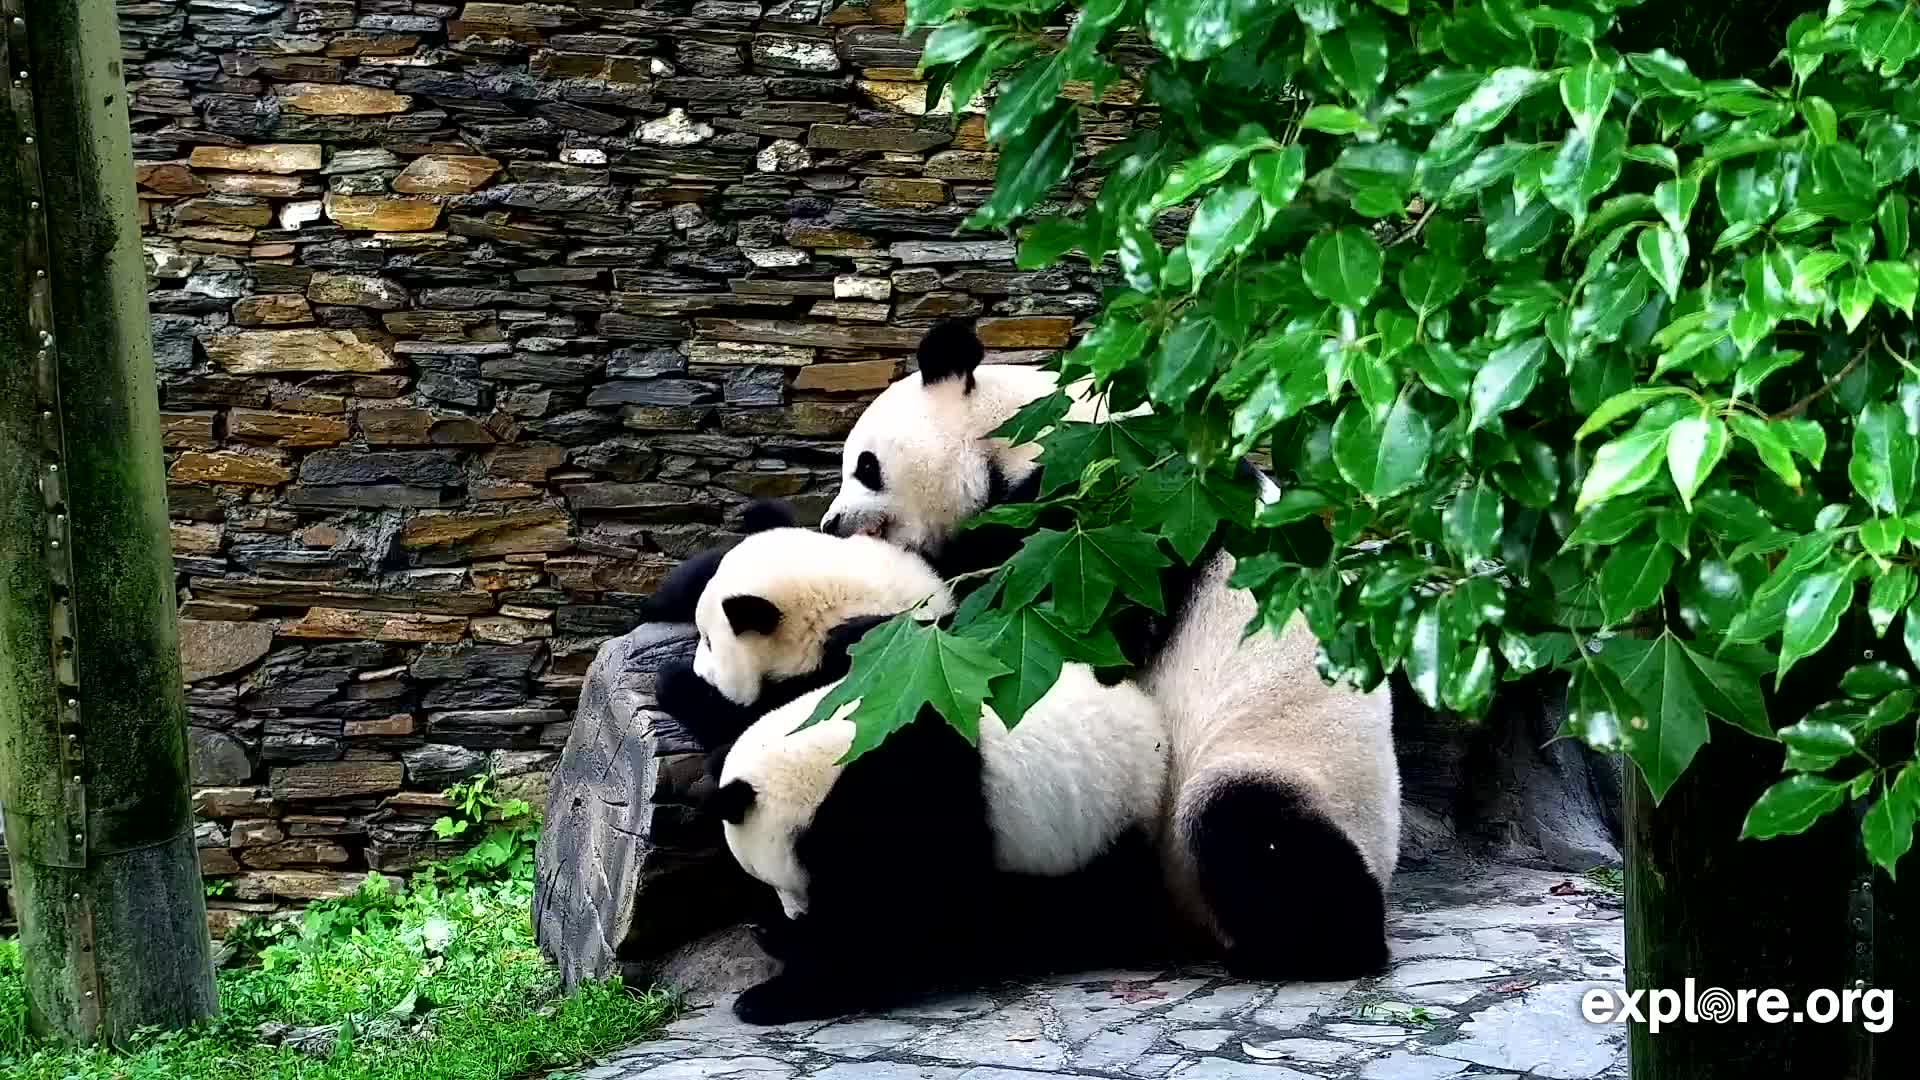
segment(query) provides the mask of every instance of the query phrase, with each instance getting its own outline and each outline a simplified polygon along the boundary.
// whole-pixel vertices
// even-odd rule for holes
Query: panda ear
[[[742,532],[749,535],[777,528],[795,527],[798,521],[791,506],[782,500],[774,499],[759,499],[747,505],[743,511],[740,519]]]
[[[725,598],[721,603],[735,636],[751,633],[770,635],[778,628],[782,618],[780,610],[765,598],[754,595],[738,595]]]
[[[923,383],[929,385],[953,378],[965,379],[965,388],[970,391],[973,384],[972,374],[984,358],[984,347],[978,337],[972,320],[953,319],[936,324],[923,338],[918,348],[917,359]]]
[[[711,796],[706,807],[724,822],[737,825],[741,823],[754,803],[756,792],[750,783],[741,779],[736,779],[718,788]]]

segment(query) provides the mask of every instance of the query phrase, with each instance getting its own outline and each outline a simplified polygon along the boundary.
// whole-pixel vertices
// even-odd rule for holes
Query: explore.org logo
[[[1696,993],[1696,980],[1687,978],[1683,990],[1663,989],[1621,991],[1602,987],[1589,988],[1582,996],[1581,1007],[1584,1018],[1591,1023],[1645,1022],[1651,1034],[1676,1021],[1721,1023],[1757,1021],[1768,1024],[1795,1023],[1857,1023],[1874,1035],[1889,1030],[1893,1021],[1893,998],[1890,990],[1855,987],[1840,991],[1821,989],[1810,992],[1802,1005],[1796,1008],[1787,992],[1778,989],[1729,991],[1715,986]]]

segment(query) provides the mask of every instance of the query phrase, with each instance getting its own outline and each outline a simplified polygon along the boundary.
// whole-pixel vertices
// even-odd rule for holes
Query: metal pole
[[[120,47],[111,0],[0,0],[5,90],[0,116],[0,789],[35,1030],[70,1043],[122,1041],[141,1026],[179,1027],[218,1010],[191,826],[183,705],[158,419]]]

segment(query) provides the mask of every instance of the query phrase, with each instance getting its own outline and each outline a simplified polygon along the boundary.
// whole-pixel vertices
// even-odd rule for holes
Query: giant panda
[[[1392,699],[1384,686],[1370,693],[1326,684],[1317,673],[1318,641],[1298,615],[1281,631],[1242,636],[1258,611],[1252,597],[1227,585],[1234,562],[1215,540],[1169,599],[1169,614],[1148,638],[1141,682],[1166,715],[1172,742],[1172,808],[1162,847],[1169,884],[1189,919],[1233,972],[1244,977],[1334,979],[1377,973],[1387,962],[1384,897],[1398,858],[1399,778],[1391,740]],[[982,365],[983,349],[969,324],[947,323],[934,328],[919,346],[918,371],[890,385],[857,420],[844,446],[841,489],[823,518],[822,529],[840,536],[871,535],[914,550],[951,575],[1003,562],[1020,537],[988,529],[984,548],[971,530],[956,537],[959,524],[989,506],[1038,494],[1037,448],[990,437],[1020,407],[1055,389],[1056,375],[1023,367]],[[1072,419],[1092,416],[1100,403],[1081,388],[1073,388]]]
[[[702,552],[679,566],[648,600],[648,618],[693,623],[700,637],[691,661],[666,665],[656,680],[656,704],[713,754],[719,754],[757,716],[846,674],[850,664],[848,649],[875,625],[910,609],[927,618],[941,617],[952,610],[951,590],[922,557],[870,537],[839,538],[795,526],[783,504],[763,503],[752,508],[745,525],[748,535],[736,544]]]
[[[855,739],[849,703],[821,724],[803,726],[831,685],[797,698],[757,719],[728,751],[712,805],[722,819],[728,847],[748,874],[775,889],[789,922],[781,932],[762,938],[783,962],[779,974],[741,994],[734,1010],[747,1023],[774,1024],[881,1007],[918,990],[1028,970],[1153,959],[1153,928],[1164,924],[1153,836],[1162,820],[1168,746],[1160,710],[1132,684],[1104,685],[1083,665],[1067,665],[1055,686],[1009,731],[989,708],[980,717],[976,747],[928,705],[913,721],[852,763],[840,764]]]

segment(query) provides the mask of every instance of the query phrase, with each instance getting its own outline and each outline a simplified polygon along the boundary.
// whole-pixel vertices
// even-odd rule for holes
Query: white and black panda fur
[[[1173,747],[1171,821],[1163,836],[1168,882],[1194,926],[1206,932],[1235,974],[1272,978],[1340,978],[1375,973],[1386,965],[1385,893],[1397,860],[1400,824],[1398,771],[1392,744],[1392,700],[1385,686],[1369,693],[1327,685],[1317,673],[1317,639],[1298,616],[1281,632],[1242,637],[1257,609],[1251,597],[1226,585],[1234,562],[1215,539],[1184,581],[1168,582],[1169,613],[1141,640],[1142,685],[1166,714]],[[929,557],[947,576],[1002,563],[1019,544],[1019,529],[988,528],[955,535],[956,525],[990,505],[1038,495],[1037,449],[988,437],[1019,408],[1054,389],[1055,375],[1013,366],[981,365],[983,351],[969,324],[936,326],[919,347],[919,371],[891,385],[859,418],[845,443],[842,487],[821,525],[837,535],[877,535]],[[1089,417],[1099,404],[1081,393],[1070,418]]]
[[[800,697],[754,722],[728,752],[713,805],[724,820],[727,844],[746,872],[775,889],[791,922],[776,937],[782,972],[738,998],[736,1012],[750,1023],[781,1023],[874,1007],[951,980],[1005,976],[1011,969],[1112,962],[1128,944],[1149,948],[1159,893],[1153,837],[1163,819],[1168,746],[1161,711],[1133,684],[1102,685],[1085,666],[1067,665],[1057,684],[1009,731],[989,709],[981,716],[976,747],[927,706],[916,720],[846,766],[839,764],[855,738],[848,705],[822,724],[801,727],[830,686]]]
[[[754,506],[747,521],[748,535],[736,544],[702,553],[678,567],[647,602],[649,618],[694,623],[700,638],[691,662],[667,665],[658,675],[656,703],[711,753],[718,754],[759,715],[842,676],[849,668],[848,650],[871,627],[905,611],[935,619],[952,611],[951,591],[925,560],[911,552],[869,537],[839,538],[795,526],[783,505],[769,502]]]

